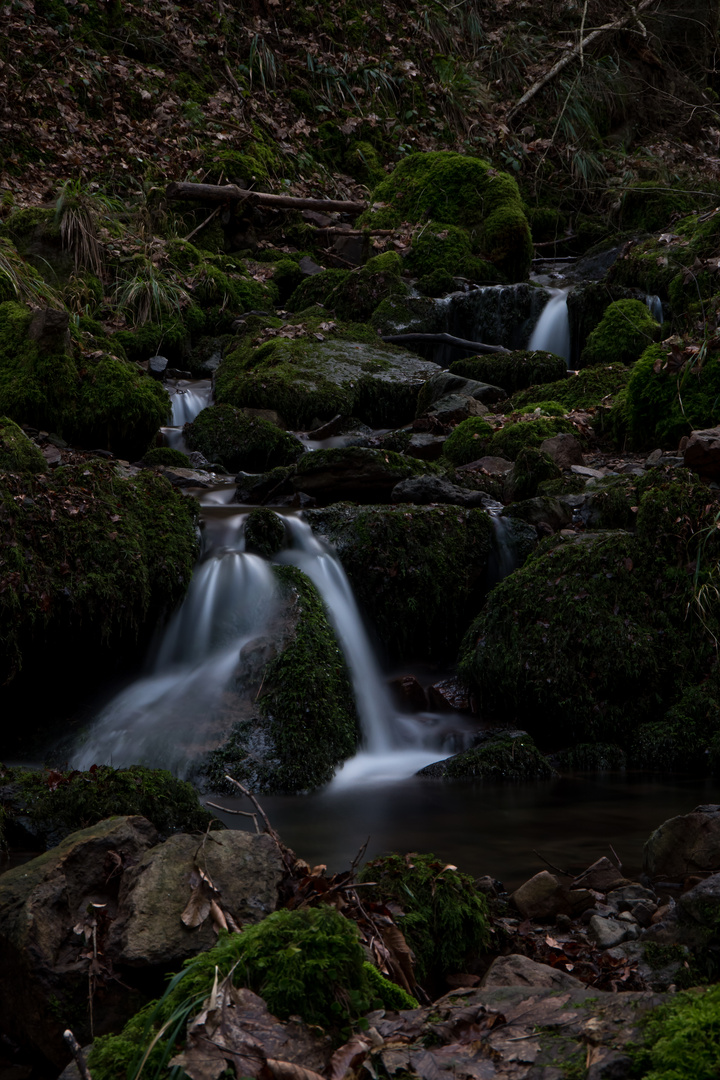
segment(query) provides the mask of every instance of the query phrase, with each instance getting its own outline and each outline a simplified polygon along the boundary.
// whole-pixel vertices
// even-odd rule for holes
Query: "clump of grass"
[[[61,239],[64,248],[73,254],[76,272],[81,269],[86,269],[98,277],[102,277],[104,264],[104,248],[99,236],[100,222],[118,211],[120,204],[100,193],[89,190],[78,180],[66,182],[62,187],[56,205],[56,221],[59,226]]]
[[[56,292],[46,284],[36,270],[19,255],[15,247],[10,241],[0,237],[0,301],[15,300],[37,304],[41,302],[62,306],[61,302]]]
[[[180,315],[183,308],[190,303],[190,295],[178,282],[158,268],[149,260],[145,260],[133,275],[117,285],[115,292],[115,299],[120,310],[130,317],[134,326],[141,326],[151,322],[162,324],[166,318]]]

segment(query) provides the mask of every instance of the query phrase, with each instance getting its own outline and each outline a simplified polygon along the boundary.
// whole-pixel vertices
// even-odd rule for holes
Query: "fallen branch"
[[[447,344],[466,349],[471,349],[477,352],[496,353],[508,353],[512,351],[500,345],[491,345],[467,340],[445,333],[407,333],[394,335],[381,335],[381,339],[385,342],[394,344],[412,341]]]
[[[221,211],[222,207],[220,205],[213,210],[209,216],[202,222],[185,238],[185,242],[188,242],[200,231]]]
[[[602,26],[580,40],[574,48],[566,53],[549,71],[533,84],[511,109],[507,116],[507,122],[510,123],[518,112],[549,82],[574,60],[582,58],[585,48],[605,33],[609,33],[623,28],[637,19],[638,14],[650,7],[657,0],[641,0],[640,4],[624,17]]]
[[[198,201],[228,203],[239,203],[247,201],[253,204],[283,209],[306,209],[329,212],[335,211],[358,215],[367,208],[366,202],[295,197],[287,195],[277,195],[243,189],[234,184],[220,185],[185,182],[171,182],[166,189],[167,199],[185,199]]]
[[[76,1063],[81,1076],[85,1080],[93,1080],[86,1063],[82,1050],[73,1033],[70,1029],[66,1029],[63,1034],[63,1038],[70,1050]]]

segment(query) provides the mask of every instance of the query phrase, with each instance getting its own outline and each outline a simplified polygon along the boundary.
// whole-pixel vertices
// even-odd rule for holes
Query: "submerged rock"
[[[555,773],[549,762],[537,749],[533,741],[526,732],[489,733],[471,748],[439,762],[434,763],[420,770],[419,775],[453,779],[470,778],[498,781],[512,781],[551,778]]]

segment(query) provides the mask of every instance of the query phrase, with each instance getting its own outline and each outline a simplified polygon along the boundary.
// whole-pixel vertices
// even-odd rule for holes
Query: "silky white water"
[[[545,306],[533,331],[528,344],[528,350],[545,350],[563,357],[569,364],[571,352],[571,344],[567,300],[567,292],[563,290],[557,290]]]
[[[181,427],[186,423],[192,422],[202,410],[208,406],[212,398],[212,386],[210,380],[203,380],[193,384],[178,383],[174,390],[170,387],[170,393],[172,409],[172,427]]]

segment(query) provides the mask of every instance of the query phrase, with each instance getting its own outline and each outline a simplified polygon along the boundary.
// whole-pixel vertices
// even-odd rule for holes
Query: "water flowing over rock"
[[[547,303],[530,337],[528,348],[532,350],[541,350],[548,351],[565,358],[569,364],[571,343],[568,311],[567,292],[562,290],[555,293]]]

